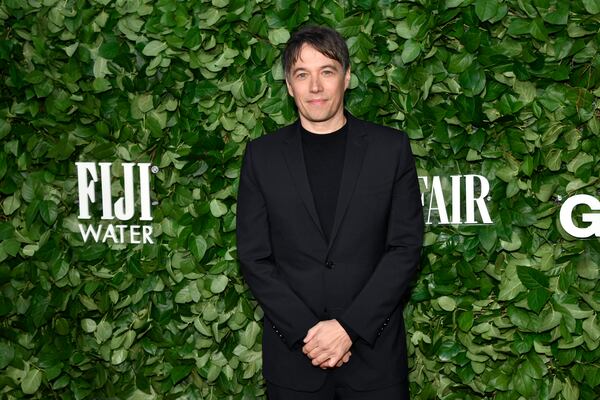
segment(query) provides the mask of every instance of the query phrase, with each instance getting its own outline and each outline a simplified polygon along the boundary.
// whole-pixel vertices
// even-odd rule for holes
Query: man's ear
[[[290,84],[289,83],[287,77],[285,79],[286,85],[288,92],[288,94],[292,97],[294,97],[293,91]]]
[[[345,90],[348,89],[350,83],[351,77],[351,71],[350,66],[349,66],[345,73],[344,82]]]

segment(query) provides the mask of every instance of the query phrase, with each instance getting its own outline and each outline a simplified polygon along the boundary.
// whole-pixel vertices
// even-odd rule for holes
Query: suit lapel
[[[322,229],[316,209],[312,192],[306,170],[302,147],[300,132],[300,123],[298,119],[296,123],[290,126],[287,132],[287,137],[284,141],[284,153],[288,168],[291,176],[299,195],[303,202],[305,207],[319,231],[324,241],[326,239]]]
[[[343,169],[337,201],[335,215],[327,251],[329,253],[345,214],[348,205],[352,197],[362,166],[364,157],[367,147],[367,142],[365,139],[366,133],[360,121],[351,116],[348,112],[344,112],[347,118],[348,128],[348,134],[345,153]]]
[[[364,137],[366,134],[360,121],[345,111],[348,123],[348,132],[343,169],[336,206],[336,210],[327,252],[329,252],[340,226],[353,193],[362,165],[367,146],[367,142]],[[289,127],[285,140],[284,153],[289,171],[296,188],[308,212],[324,240],[325,236],[317,213],[313,195],[307,175],[302,148],[300,126],[300,122],[298,121]]]

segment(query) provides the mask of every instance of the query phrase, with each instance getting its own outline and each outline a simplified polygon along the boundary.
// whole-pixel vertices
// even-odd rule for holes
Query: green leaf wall
[[[261,371],[261,313],[242,280],[236,260],[235,217],[238,175],[245,142],[295,120],[294,103],[287,97],[279,55],[292,30],[309,21],[334,27],[347,38],[352,60],[352,82],[345,103],[355,116],[405,130],[410,136],[420,175],[481,174],[491,183],[489,209],[494,225],[430,225],[426,234],[422,270],[406,308],[413,399],[596,399],[600,397],[600,299],[599,280],[600,244],[597,236],[583,241],[567,235],[557,220],[561,201],[577,192],[600,197],[599,45],[600,7],[599,0],[437,1],[275,1],[3,0],[0,4],[0,330],[0,398],[264,399]],[[150,162],[160,170],[152,176],[154,244],[83,243],[79,229],[75,161]],[[119,179],[114,179],[114,194],[123,190]]]

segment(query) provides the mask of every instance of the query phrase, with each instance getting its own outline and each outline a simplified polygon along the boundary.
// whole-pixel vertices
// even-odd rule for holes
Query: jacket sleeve
[[[265,200],[257,181],[252,158],[252,142],[249,142],[244,153],[240,175],[237,203],[236,228],[238,258],[240,262],[242,274],[250,290],[261,306],[266,316],[275,324],[264,329],[273,328],[290,349],[298,348],[298,343],[319,320],[311,310],[293,290],[280,274],[272,253],[267,209]]]
[[[389,214],[385,251],[368,281],[344,313],[340,317],[354,332],[372,346],[388,321],[391,314],[399,304],[401,299],[408,289],[411,282],[418,270],[424,230],[424,221],[417,175],[415,165],[407,135],[402,133],[402,142],[393,185],[392,201]]]

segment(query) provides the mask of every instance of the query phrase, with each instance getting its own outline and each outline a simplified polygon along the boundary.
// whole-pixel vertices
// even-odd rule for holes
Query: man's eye
[[[326,71],[323,71],[323,74],[327,76],[332,75],[333,73],[333,71],[328,70],[324,70]]]
[[[298,73],[297,76],[297,78],[302,79],[303,79],[308,75],[305,73]]]

